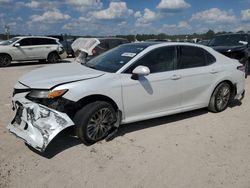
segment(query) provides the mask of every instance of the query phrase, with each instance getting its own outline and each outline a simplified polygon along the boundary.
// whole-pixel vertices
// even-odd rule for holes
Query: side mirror
[[[248,42],[244,41],[239,41],[238,43],[242,44],[243,45],[248,45]]]
[[[148,67],[144,66],[140,66],[142,65],[138,66],[132,71],[133,75],[132,74],[132,79],[138,79],[139,76],[146,76],[150,74],[150,69]]]
[[[20,47],[20,43],[16,43],[15,42],[14,47]]]

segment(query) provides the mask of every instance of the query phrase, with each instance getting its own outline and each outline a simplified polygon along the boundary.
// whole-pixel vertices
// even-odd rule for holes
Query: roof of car
[[[142,47],[146,47],[144,48],[151,46],[166,46],[181,45],[185,45],[199,47],[205,48],[203,47],[205,46],[198,44],[186,42],[134,42],[136,43],[132,43],[122,44],[125,45],[130,45],[137,46],[135,45]]]
[[[42,36],[18,36],[14,38],[39,38],[52,39],[57,40],[57,38],[50,37]]]
[[[109,40],[113,39],[124,40],[128,40],[124,38],[108,37],[100,38],[102,37],[96,39],[101,40]]]
[[[234,35],[250,35],[247,33],[227,33],[218,35],[216,36],[221,36]]]
[[[136,42],[132,43],[127,43],[122,45],[127,45],[138,46],[145,47],[145,48],[153,45],[160,44],[163,42]]]

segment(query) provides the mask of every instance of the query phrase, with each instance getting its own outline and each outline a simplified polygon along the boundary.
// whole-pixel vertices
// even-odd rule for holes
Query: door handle
[[[211,74],[215,74],[219,72],[218,71],[214,69],[213,68],[210,72]]]
[[[181,78],[181,76],[179,75],[173,75],[172,77],[171,75],[171,80],[177,80]]]

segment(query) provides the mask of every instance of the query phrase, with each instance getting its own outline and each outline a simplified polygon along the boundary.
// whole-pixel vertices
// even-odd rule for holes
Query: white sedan
[[[243,98],[245,81],[244,66],[235,60],[226,57],[208,47],[186,43],[164,43],[147,42],[141,43],[125,44],[106,52],[84,64],[66,64],[54,65],[35,70],[20,78],[15,86],[13,94],[13,109],[16,115],[8,126],[9,130],[30,145],[40,151],[44,151],[53,138],[64,129],[71,126],[75,126],[77,135],[84,143],[94,143],[102,139],[111,137],[117,130],[119,125],[183,112],[206,107],[213,112],[220,112],[226,109],[231,100]]]

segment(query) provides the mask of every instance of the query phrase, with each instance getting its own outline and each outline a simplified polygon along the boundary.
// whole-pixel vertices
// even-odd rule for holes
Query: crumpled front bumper
[[[34,148],[39,151],[44,152],[46,148],[53,138],[60,132],[66,128],[75,124],[73,122],[66,113],[59,112],[42,105],[33,102],[23,97],[17,99],[16,100],[14,96],[13,101],[13,109],[16,115],[12,121],[7,127],[9,131],[22,139],[28,144]]]

